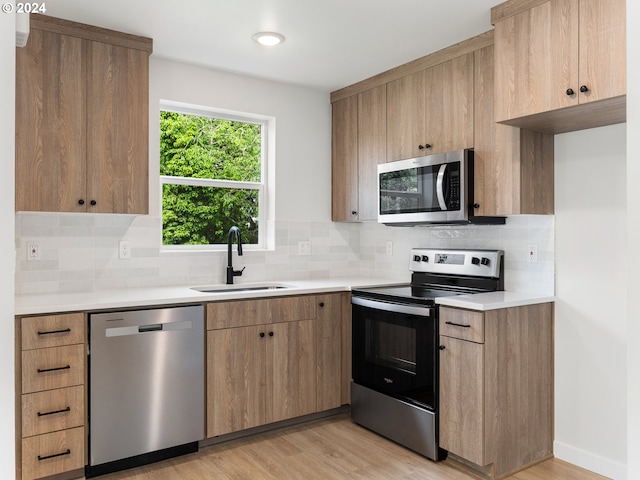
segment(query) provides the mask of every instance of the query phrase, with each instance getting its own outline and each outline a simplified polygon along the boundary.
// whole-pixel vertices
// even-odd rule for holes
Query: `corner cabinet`
[[[332,221],[352,221],[377,220],[377,164],[385,162],[386,152],[386,85],[382,85],[332,103]]]
[[[293,418],[337,407],[342,404],[341,315],[346,294],[334,294],[268,298],[210,303],[207,307],[207,437],[213,437]]]
[[[447,307],[440,308],[440,447],[448,451],[452,460],[490,479],[503,478],[552,456],[553,446],[553,304],[546,303],[481,312]]]
[[[26,47],[16,49],[16,211],[38,211],[147,214],[148,208],[148,59],[152,49],[152,40],[41,15],[32,15],[30,36]]]
[[[492,22],[495,26],[496,66],[496,120],[510,125],[553,133],[560,133],[624,122],[626,118],[626,53],[625,0],[537,0],[517,1],[512,0],[492,8]]]

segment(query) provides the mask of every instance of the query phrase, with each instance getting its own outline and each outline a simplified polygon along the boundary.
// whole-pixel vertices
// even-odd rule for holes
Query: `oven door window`
[[[353,305],[352,353],[354,382],[371,389],[431,408],[435,408],[437,391],[438,359],[436,344],[437,336],[437,320],[433,317],[427,317],[390,312],[361,306]]]

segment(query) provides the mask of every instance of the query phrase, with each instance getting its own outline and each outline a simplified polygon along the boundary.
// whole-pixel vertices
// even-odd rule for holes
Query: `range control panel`
[[[449,274],[454,275],[466,275],[488,277],[499,277],[500,267],[504,254],[503,250],[469,250],[447,249],[421,249],[417,248],[411,250],[411,257],[409,269],[413,272],[419,272]]]

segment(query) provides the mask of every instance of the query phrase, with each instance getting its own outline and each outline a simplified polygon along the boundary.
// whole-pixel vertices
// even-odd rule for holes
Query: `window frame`
[[[274,158],[273,152],[270,145],[275,133],[275,119],[264,115],[252,114],[162,100],[159,107],[158,122],[160,121],[160,112],[165,111],[183,114],[201,116],[230,121],[261,125],[261,156],[260,181],[256,182],[187,177],[179,177],[159,175],[159,199],[160,217],[162,221],[163,201],[163,188],[164,184],[198,186],[222,188],[258,190],[258,244],[243,244],[243,248],[250,250],[266,250],[272,242],[268,238],[270,214],[269,203],[273,202],[274,189],[270,188],[269,175]],[[163,240],[163,225],[161,225],[160,234],[161,252],[207,251],[226,251],[228,244],[188,245],[164,245]]]

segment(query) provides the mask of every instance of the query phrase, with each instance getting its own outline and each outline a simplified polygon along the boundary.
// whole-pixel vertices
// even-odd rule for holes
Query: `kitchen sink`
[[[292,288],[292,285],[280,284],[266,284],[262,285],[218,285],[198,287],[191,287],[191,289],[204,293],[228,293],[239,292],[262,291],[277,290],[281,289]]]

